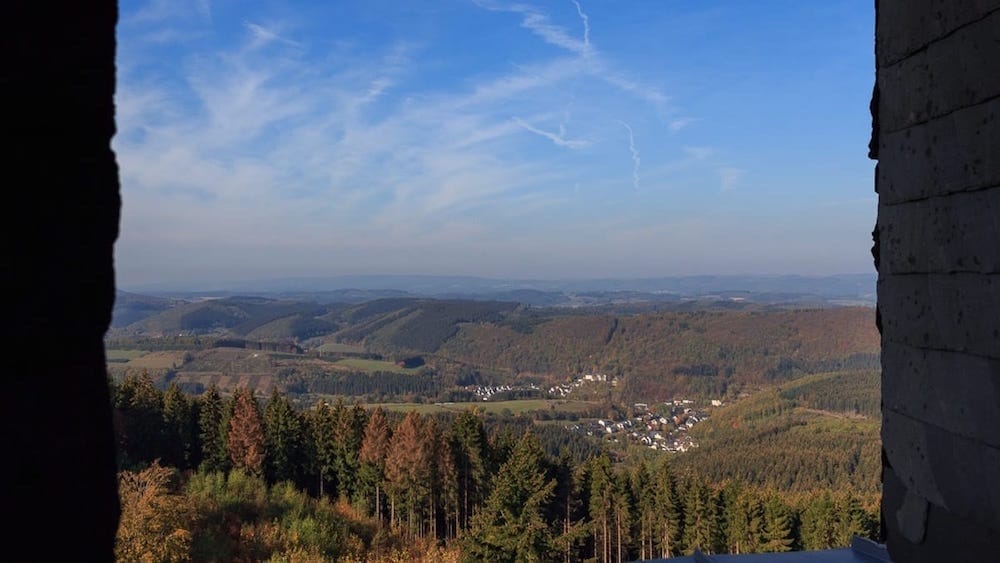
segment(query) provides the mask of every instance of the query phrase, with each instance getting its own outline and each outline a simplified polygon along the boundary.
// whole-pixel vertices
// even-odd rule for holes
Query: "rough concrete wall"
[[[1000,172],[1000,0],[878,0],[876,35],[877,87],[873,102],[874,134],[872,156],[878,159],[875,184],[879,195],[876,259],[879,271],[878,304],[882,332],[883,470],[883,515],[887,545],[894,561],[984,561],[1000,559]]]
[[[0,171],[2,175],[4,264],[0,281],[5,291],[2,318],[4,353],[0,367],[4,384],[0,399],[2,469],[3,559],[13,561],[112,561],[119,512],[114,441],[102,338],[109,325],[114,296],[113,245],[118,233],[120,199],[116,161],[110,145],[115,129],[114,115],[116,2],[112,0],[78,1],[11,0],[0,7],[0,139]]]

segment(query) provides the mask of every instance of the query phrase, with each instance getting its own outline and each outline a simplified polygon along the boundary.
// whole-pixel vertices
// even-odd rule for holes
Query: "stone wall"
[[[883,472],[883,517],[887,544],[894,561],[997,561],[1000,555],[1000,0],[880,0],[876,2],[876,90],[873,100],[872,157],[877,158],[876,187],[879,197],[875,255],[879,272],[878,305],[882,334]]]
[[[3,63],[0,67],[0,168],[2,176],[4,265],[2,269],[4,358],[0,364],[4,386],[0,398],[2,460],[3,559],[13,561],[112,561],[119,512],[114,439],[102,337],[110,324],[114,293],[113,245],[118,234],[120,201],[117,164],[110,142],[115,131],[114,100],[117,3],[113,0],[39,2],[35,0],[12,0],[0,6],[0,41]]]

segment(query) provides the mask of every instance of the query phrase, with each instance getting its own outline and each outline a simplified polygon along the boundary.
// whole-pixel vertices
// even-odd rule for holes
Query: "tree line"
[[[861,496],[845,491],[791,495],[737,481],[709,482],[693,470],[677,471],[664,457],[617,464],[604,452],[579,459],[565,449],[558,455],[549,455],[537,433],[528,424],[490,425],[477,413],[469,410],[446,418],[363,409],[362,405],[320,402],[308,409],[298,409],[279,391],[260,399],[248,388],[225,398],[212,386],[200,397],[184,395],[175,385],[159,392],[148,376],[131,376],[112,386],[119,443],[124,522],[118,538],[121,557],[141,559],[146,551],[172,549],[166,560],[232,559],[237,551],[257,549],[251,557],[264,561],[296,550],[331,560],[351,555],[359,560],[381,560],[392,549],[417,549],[471,561],[624,561],[691,553],[739,553],[821,549],[847,545],[853,535],[872,536],[877,533],[876,512]]]

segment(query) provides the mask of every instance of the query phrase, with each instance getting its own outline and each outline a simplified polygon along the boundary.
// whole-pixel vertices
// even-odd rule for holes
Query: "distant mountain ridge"
[[[538,306],[587,305],[620,302],[655,301],[675,301],[687,298],[751,299],[770,303],[794,301],[819,303],[844,301],[848,304],[874,304],[876,277],[874,273],[823,276],[782,275],[770,276],[710,275],[622,279],[607,278],[570,280],[494,279],[468,276],[358,275],[308,278],[304,277],[224,283],[182,284],[156,284],[127,288],[131,291],[162,297],[185,298],[208,296],[222,297],[248,294],[325,302],[359,302],[386,297],[423,297],[512,301]]]

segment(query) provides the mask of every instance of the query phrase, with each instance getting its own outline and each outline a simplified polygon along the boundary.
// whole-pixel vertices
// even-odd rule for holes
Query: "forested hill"
[[[481,373],[491,381],[516,382],[526,377],[553,384],[566,382],[587,373],[603,373],[616,380],[615,400],[664,400],[685,394],[719,397],[813,373],[878,368],[879,340],[871,307],[841,307],[810,309],[771,308],[731,303],[710,305],[708,309],[635,312],[629,308],[535,308],[512,302],[413,298],[385,298],[357,304],[325,303],[246,297],[231,297],[182,303],[151,301],[148,307],[166,309],[109,332],[109,338],[152,338],[182,334],[292,343],[308,353],[342,345],[372,357],[396,358],[417,355],[426,359],[427,369],[454,382],[457,374]]]
[[[595,371],[621,378],[624,398],[663,400],[685,393],[721,396],[732,392],[731,386],[771,384],[810,373],[839,370],[873,369],[878,367],[879,340],[872,308],[853,307],[849,308],[755,312],[664,312],[624,316],[606,315],[554,318],[526,327],[510,324],[483,323],[466,324],[439,350],[442,355],[472,365],[505,369],[520,373],[547,374],[575,374]]]

